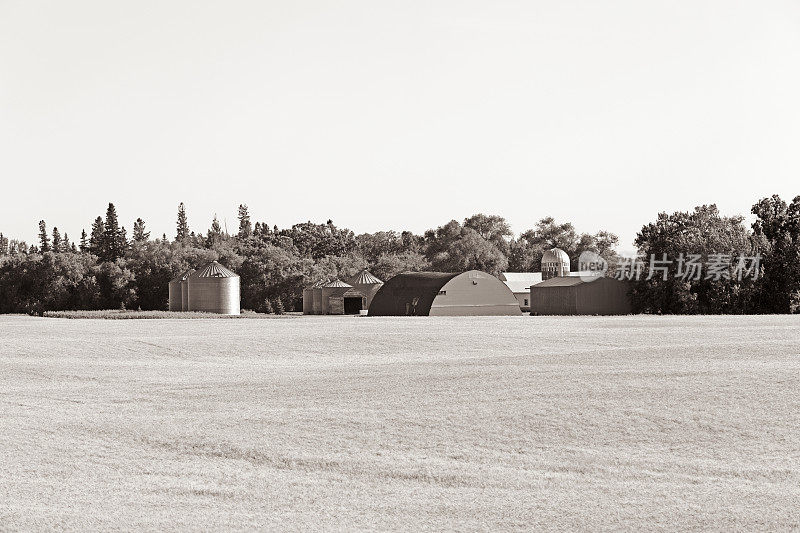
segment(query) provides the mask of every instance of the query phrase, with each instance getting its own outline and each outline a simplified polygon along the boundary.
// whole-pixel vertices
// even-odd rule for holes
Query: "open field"
[[[283,320],[70,320],[0,316],[0,529],[407,529],[733,529],[768,530],[800,528],[800,317],[624,317],[388,318],[306,317]]]

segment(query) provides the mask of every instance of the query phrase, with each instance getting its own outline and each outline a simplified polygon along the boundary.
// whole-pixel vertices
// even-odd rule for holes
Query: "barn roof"
[[[351,279],[349,282],[352,285],[373,285],[382,284],[383,282],[368,271],[369,270],[364,269]]]
[[[623,283],[623,281],[603,276],[599,276],[595,279],[587,279],[576,276],[566,276],[564,277],[554,277],[533,286],[532,288],[563,287],[577,286],[593,282],[599,280],[609,280]]]
[[[416,301],[416,310],[418,315],[428,315],[432,304],[442,287],[461,273],[423,272],[406,272],[397,275],[384,283],[371,302],[369,310],[369,315],[381,316],[406,315],[405,309],[406,303],[412,303]]]
[[[213,261],[195,272],[194,271],[193,277],[208,278],[229,278],[238,277],[238,275],[223,266],[216,261]]]
[[[512,292],[517,293],[523,293],[527,292],[531,286],[540,283],[542,280],[542,272],[505,272],[500,275],[499,279],[505,283]]]

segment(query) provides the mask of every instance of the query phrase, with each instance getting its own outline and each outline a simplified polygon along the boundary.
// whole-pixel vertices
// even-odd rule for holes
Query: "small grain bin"
[[[383,282],[368,271],[369,270],[364,269],[351,279],[348,283],[351,285],[364,296],[365,300],[364,310],[368,308],[374,296],[383,285]]]
[[[169,281],[168,288],[169,293],[168,304],[168,311],[182,311],[182,301],[181,280],[182,274]]]
[[[350,314],[358,314],[363,307],[363,295],[352,287],[351,285],[338,279],[336,279],[322,286],[322,314],[331,314],[335,315]],[[357,311],[353,311],[357,306]]]
[[[319,280],[310,286],[303,289],[303,314],[320,314],[321,308],[315,312],[314,304],[315,302],[314,294],[316,289],[320,288],[326,283],[323,280]],[[319,300],[321,303],[321,295]]]
[[[188,280],[191,274],[195,272],[195,269],[189,269],[180,277],[181,299],[181,311],[189,311],[189,293]]]
[[[323,314],[323,307],[322,303],[323,299],[322,292],[322,287],[328,282],[321,280],[312,285],[312,310],[311,314]]]
[[[235,273],[214,261],[192,273],[188,279],[188,310],[193,311],[234,315],[240,314],[240,278]]]

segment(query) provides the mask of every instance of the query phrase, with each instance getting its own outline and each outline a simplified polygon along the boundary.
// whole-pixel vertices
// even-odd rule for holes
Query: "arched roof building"
[[[462,273],[419,272],[402,273],[387,281],[376,293],[369,308],[369,316],[404,316],[408,315],[431,316],[480,316],[521,315],[520,308],[513,294],[505,284],[490,274],[475,270]]]

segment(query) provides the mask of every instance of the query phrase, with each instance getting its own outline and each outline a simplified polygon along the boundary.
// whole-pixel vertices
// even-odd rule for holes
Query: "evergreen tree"
[[[102,253],[104,229],[104,225],[102,217],[98,216],[95,220],[92,226],[90,239],[89,240],[88,250],[90,253],[99,257]]]
[[[207,236],[206,243],[208,247],[212,247],[216,244],[220,243],[223,239],[223,234],[222,229],[219,222],[216,214],[214,214],[212,225],[208,232]]]
[[[85,229],[83,229],[81,234],[80,245],[80,252],[85,254],[88,250],[88,246],[89,247],[87,235]]]
[[[0,256],[3,256],[8,255],[9,251],[8,249],[9,247],[9,243],[8,239],[4,237],[4,236],[0,231]]]
[[[39,225],[39,229],[40,251],[44,253],[50,250],[50,240],[46,228],[46,224],[44,220],[40,220]]]
[[[282,315],[285,313],[285,309],[282,301],[280,297],[276,297],[274,301],[273,307],[275,314]]]
[[[128,249],[129,243],[127,237],[127,231],[123,225],[120,230],[120,233],[118,241],[118,245],[119,257],[123,257]]]
[[[123,255],[124,247],[122,243],[124,237],[118,223],[118,219],[115,207],[113,203],[109,203],[107,210],[102,240],[100,257],[101,261],[107,261],[112,262]]]
[[[246,239],[252,235],[252,227],[248,211],[248,207],[244,204],[240,204],[238,211],[239,226],[238,237],[241,239]]]
[[[77,254],[79,251],[75,243],[73,242],[70,247],[70,252],[74,254]]]
[[[71,252],[71,245],[69,241],[68,234],[65,232],[63,236],[63,239],[61,247],[61,251],[67,253]]]
[[[52,234],[53,238],[52,243],[52,250],[57,253],[62,251],[62,240],[58,228],[54,226]]]
[[[133,242],[144,242],[149,241],[150,233],[145,231],[145,223],[141,218],[137,218],[134,224],[133,229]]]
[[[189,237],[190,233],[188,225],[186,213],[184,204],[181,202],[178,209],[177,224],[176,241],[182,242]]]

